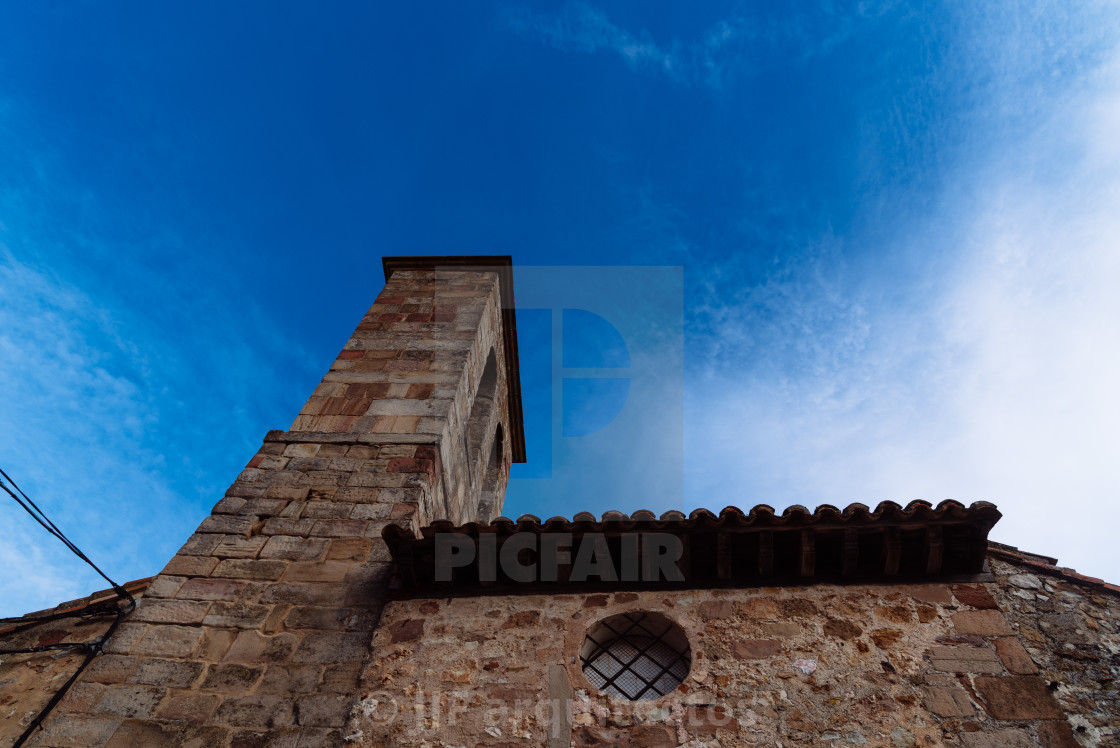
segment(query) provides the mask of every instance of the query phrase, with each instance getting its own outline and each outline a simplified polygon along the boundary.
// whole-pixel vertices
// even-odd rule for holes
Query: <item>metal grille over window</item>
[[[670,620],[657,613],[631,612],[606,618],[595,625],[588,633],[581,650],[582,671],[590,683],[610,697],[623,698],[634,701],[656,699],[676,689],[688,675],[691,663],[691,649],[683,630]]]

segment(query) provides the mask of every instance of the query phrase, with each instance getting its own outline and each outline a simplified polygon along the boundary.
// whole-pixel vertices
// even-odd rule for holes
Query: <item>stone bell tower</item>
[[[206,519],[151,584],[143,599],[33,740],[32,744],[302,746],[339,745],[386,593],[390,557],[381,537],[386,524],[415,530],[441,518],[459,524],[500,515],[511,463],[525,461],[510,256],[475,257],[385,257],[386,285],[288,430],[268,432],[260,449]]]

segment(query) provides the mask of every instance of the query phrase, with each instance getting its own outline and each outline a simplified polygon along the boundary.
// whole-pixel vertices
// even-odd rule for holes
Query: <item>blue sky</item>
[[[518,266],[679,266],[683,354],[664,364],[683,381],[683,416],[651,450],[679,454],[684,508],[954,499],[996,501],[1005,515],[992,536],[1115,581],[1120,569],[1111,541],[1120,459],[1120,300],[1120,10],[1115,3],[705,3],[693,8],[678,3],[168,4],[83,2],[2,6],[0,18],[0,462],[83,549],[121,581],[156,573],[228,486],[270,428],[286,428],[380,287],[382,254],[509,254]],[[7,613],[24,612],[99,588],[99,581],[9,505],[0,507],[0,595]],[[565,452],[548,454],[552,476],[591,473],[600,489],[550,508],[532,488],[542,466],[532,447],[554,426],[539,407],[529,419],[531,462],[515,473],[505,512],[549,514],[640,508],[630,491],[650,469],[644,448],[588,464]],[[527,324],[521,354],[530,361],[550,344],[546,329]],[[525,384],[530,399],[552,386],[546,374]]]

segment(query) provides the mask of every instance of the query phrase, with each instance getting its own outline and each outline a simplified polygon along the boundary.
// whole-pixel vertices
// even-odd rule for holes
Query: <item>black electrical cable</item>
[[[77,669],[29,724],[27,728],[13,744],[11,748],[21,748],[65,695],[94,657],[101,653],[107,643],[126,615],[135,608],[136,601],[126,589],[111,579],[72,542],[61,531],[5,472],[0,468],[0,487],[7,493],[45,529],[59,540],[107,581],[118,596],[114,619],[104,634],[90,642],[78,643],[63,643],[18,649],[0,649],[0,654],[21,654],[60,650],[85,651],[85,657]],[[37,617],[13,619],[0,619],[0,623],[17,623],[15,631],[21,631],[34,625],[70,617],[93,617],[99,613],[87,610],[81,611],[70,611]],[[5,482],[11,485],[19,495],[11,490]]]
[[[74,544],[70,541],[23,491],[7,473],[0,469],[0,487],[6,492],[40,524],[50,533],[66,545],[71,551],[88,564],[111,585],[118,595],[131,601],[132,597],[126,590],[111,579]],[[19,492],[19,497],[3,482],[6,481]]]
[[[12,748],[21,748],[62,699],[94,657],[101,653],[104,647],[123,619],[135,607],[130,595],[130,602],[118,608],[115,619],[103,635],[84,645],[86,653],[82,662],[76,670],[55,694],[12,745]]]

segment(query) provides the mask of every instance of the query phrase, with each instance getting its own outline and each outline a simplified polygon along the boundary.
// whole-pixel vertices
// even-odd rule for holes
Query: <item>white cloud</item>
[[[778,20],[768,17],[766,11],[744,8],[714,22],[695,39],[658,42],[648,30],[630,31],[612,22],[607,13],[587,2],[566,2],[556,13],[535,13],[526,5],[513,5],[506,10],[505,21],[517,32],[563,51],[589,54],[604,50],[619,55],[631,69],[665,75],[675,82],[718,89],[730,80],[755,71],[780,55],[782,64],[798,65],[830,52],[849,38],[864,24],[876,21],[898,5],[897,0],[884,0],[880,2],[865,2],[851,8],[823,4],[807,15],[792,11]],[[806,26],[811,17],[812,29]]]
[[[995,501],[1006,516],[992,533],[995,539],[1054,556],[1085,573],[1120,581],[1120,566],[1114,550],[1114,511],[1120,498],[1120,439],[1115,435],[1120,418],[1120,154],[1115,135],[1120,114],[1120,56],[1083,64],[1065,92],[1029,90],[1041,99],[1024,108],[1039,116],[1017,119],[1018,132],[989,153],[971,154],[945,185],[941,207],[914,224],[896,244],[912,256],[938,251],[950,258],[952,272],[913,286],[920,298],[899,301],[890,276],[874,278],[834,263],[830,273],[777,274],[744,297],[750,308],[726,310],[714,333],[725,339],[764,337],[749,350],[769,356],[769,362],[743,361],[733,377],[722,366],[711,371],[707,391],[690,401],[690,495],[696,504],[804,504],[952,499]],[[828,253],[813,247],[808,256],[828,266]],[[772,297],[774,316],[787,315],[778,326],[764,314]],[[811,346],[784,357],[780,346]],[[726,501],[712,495],[737,485]]]

